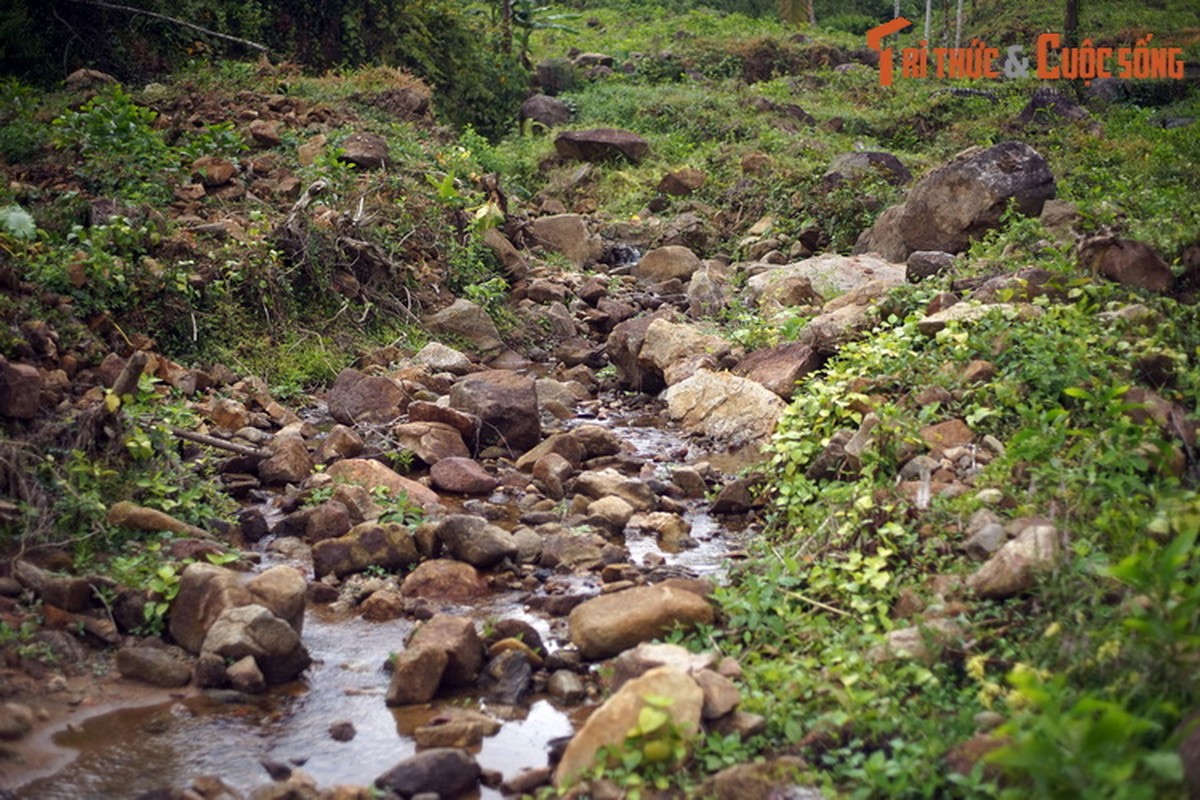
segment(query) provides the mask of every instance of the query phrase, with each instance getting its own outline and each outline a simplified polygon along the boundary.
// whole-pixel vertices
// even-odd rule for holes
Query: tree
[[[1076,44],[1079,15],[1079,0],[1066,0],[1065,10],[1064,31],[1064,46],[1073,48]]]

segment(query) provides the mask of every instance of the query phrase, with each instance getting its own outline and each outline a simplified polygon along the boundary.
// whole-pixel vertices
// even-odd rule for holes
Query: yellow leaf
[[[110,391],[105,395],[104,404],[105,408],[110,414],[115,413],[120,408],[121,400],[114,392]]]

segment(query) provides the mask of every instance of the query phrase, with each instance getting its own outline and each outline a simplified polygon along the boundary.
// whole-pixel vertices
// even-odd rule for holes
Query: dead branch
[[[135,7],[105,2],[101,0],[73,0],[74,2],[106,9],[146,16],[200,32],[208,36],[232,42],[265,53],[271,52],[267,46],[241,38],[217,32],[199,25],[158,13]]]
[[[224,450],[240,455],[263,459],[269,458],[270,453],[264,450],[246,445],[242,445],[212,436],[171,426],[169,429],[173,436],[182,439]]]

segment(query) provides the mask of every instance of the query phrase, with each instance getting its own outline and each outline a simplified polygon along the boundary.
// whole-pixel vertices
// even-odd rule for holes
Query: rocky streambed
[[[577,439],[608,455],[579,454],[581,470],[569,469],[574,503],[545,467],[532,504],[514,479],[476,496],[442,493],[443,512],[412,536],[416,557],[403,565],[343,567],[321,549],[355,551],[343,536],[312,535],[314,517],[327,527],[334,497],[369,503],[370,491],[351,482],[313,481],[331,500],[311,504],[312,485],[301,493],[249,495],[241,526],[252,531],[261,523],[268,532],[253,546],[262,559],[251,574],[203,564],[186,571],[170,625],[174,640],[199,654],[191,658],[174,647],[136,647],[190,668],[190,674],[157,665],[133,666],[119,655],[116,665],[131,678],[170,685],[162,670],[190,678],[188,685],[145,695],[135,707],[91,709],[39,743],[54,756],[44,774],[19,784],[14,796],[32,798],[137,797],[165,788],[277,797],[298,787],[344,787],[349,797],[408,759],[466,747],[468,774],[479,765],[483,797],[517,793],[550,781],[552,761],[616,682],[594,669],[601,659],[620,656],[622,682],[686,654],[635,646],[670,626],[712,617],[703,594],[741,545],[752,500],[726,497],[721,515],[713,515],[707,496],[726,484],[746,459],[692,447],[644,396],[629,403],[613,394],[580,406],[581,416],[559,421],[534,462],[567,460]],[[294,624],[303,655],[254,653],[262,678],[240,676],[236,647],[213,664],[211,639],[248,586],[249,595]],[[588,632],[571,613],[593,599],[618,601]],[[436,762],[428,789],[445,792],[446,763]],[[389,565],[394,541],[366,556],[376,564]],[[439,545],[421,545],[422,529]],[[322,446],[341,434],[336,430],[321,437]],[[733,690],[723,675],[720,689]]]

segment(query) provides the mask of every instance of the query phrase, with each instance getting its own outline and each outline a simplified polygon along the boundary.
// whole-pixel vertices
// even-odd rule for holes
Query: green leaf
[[[669,721],[670,717],[668,713],[661,709],[648,705],[643,707],[639,713],[638,720],[638,728],[643,735],[652,733],[661,728]]]
[[[1177,753],[1169,751],[1160,751],[1142,755],[1142,761],[1148,770],[1161,779],[1175,783],[1181,783],[1184,776],[1182,760]]]

